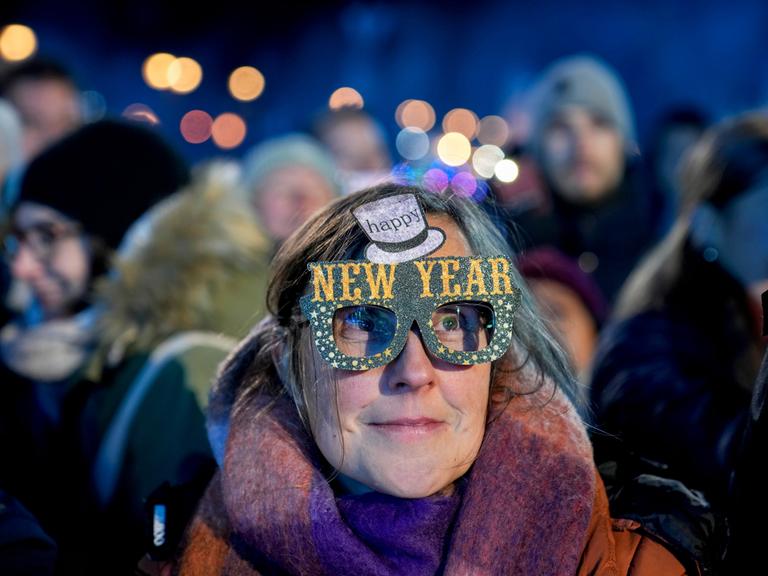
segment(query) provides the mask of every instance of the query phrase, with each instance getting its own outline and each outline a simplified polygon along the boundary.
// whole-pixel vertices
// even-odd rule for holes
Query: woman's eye
[[[458,316],[454,315],[448,315],[443,317],[440,321],[440,327],[445,330],[450,330],[450,331],[458,329],[460,324],[459,321]]]

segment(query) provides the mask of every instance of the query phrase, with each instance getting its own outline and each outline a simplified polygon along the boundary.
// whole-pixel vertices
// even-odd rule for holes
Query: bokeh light
[[[427,101],[410,99],[403,102],[398,106],[395,115],[396,122],[401,128],[412,127],[420,129],[427,132],[434,126],[436,119],[435,113],[433,108]]]
[[[212,130],[212,137],[216,145],[223,149],[231,149],[240,145],[243,141],[247,132],[247,128],[243,119],[235,113],[223,113],[217,117],[213,123]]]
[[[396,147],[400,155],[404,158],[410,160],[419,160],[428,154],[430,146],[429,138],[423,130],[413,127],[407,127],[400,131],[396,139]]]
[[[265,79],[262,73],[256,68],[249,66],[243,66],[236,69],[230,74],[228,82],[228,88],[233,98],[242,101],[251,101],[257,99],[262,93],[265,87]]]
[[[516,162],[510,159],[503,159],[496,164],[495,171],[496,178],[502,182],[510,183],[516,180],[519,174],[519,168]]]
[[[490,178],[494,176],[496,164],[500,161],[504,159],[504,153],[501,148],[495,145],[483,145],[476,149],[472,157],[472,164],[474,169],[477,174],[484,178]]]
[[[445,133],[453,132],[457,132],[464,135],[470,141],[474,138],[477,132],[478,120],[474,112],[464,108],[455,108],[447,113],[444,117],[442,123],[442,128]]]
[[[480,143],[502,147],[505,145],[509,137],[509,126],[503,117],[495,115],[489,115],[481,119],[479,123],[477,138]]]
[[[449,178],[445,171],[438,168],[432,168],[424,173],[422,180],[423,187],[430,191],[436,193],[442,192],[449,186]]]
[[[470,142],[463,134],[456,132],[452,132],[446,134],[439,139],[437,146],[437,153],[441,161],[449,166],[460,166],[466,163],[469,159],[472,151]]]
[[[142,69],[143,77],[148,86],[158,90],[164,90],[170,88],[169,69],[176,59],[172,54],[166,53],[156,53],[147,58],[144,62]]]
[[[142,103],[133,103],[125,108],[122,114],[122,116],[131,120],[142,122],[145,122],[151,125],[156,125],[161,122],[155,112],[148,106]]]
[[[26,59],[33,55],[37,48],[37,40],[34,31],[29,27],[19,24],[10,24],[0,29],[0,56],[6,60],[11,61],[21,61]]]
[[[168,82],[171,89],[176,93],[185,94],[194,91],[201,83],[203,74],[201,66],[192,58],[182,57],[174,60],[167,68]]]
[[[341,108],[348,107],[360,109],[364,107],[364,100],[361,94],[353,88],[349,87],[341,87],[333,92],[329,99],[329,108],[333,110],[337,110]]]
[[[471,173],[465,171],[461,171],[454,175],[451,181],[451,187],[453,191],[460,195],[467,197],[471,197],[477,189],[477,181]]]
[[[184,115],[180,123],[180,130],[183,137],[187,142],[194,144],[199,144],[208,140],[211,136],[213,124],[213,120],[209,113],[202,110],[191,110]]]

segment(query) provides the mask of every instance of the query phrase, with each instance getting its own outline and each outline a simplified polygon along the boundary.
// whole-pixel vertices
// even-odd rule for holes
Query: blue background
[[[120,114],[128,105],[139,101],[151,107],[161,119],[161,129],[191,161],[210,156],[239,156],[252,145],[269,136],[306,127],[313,116],[322,111],[334,89],[348,84],[363,94],[367,109],[382,122],[392,143],[398,130],[393,115],[398,104],[408,98],[424,98],[434,106],[438,119],[453,107],[469,107],[479,115],[506,114],[545,66],[557,57],[581,51],[599,55],[622,75],[633,102],[641,142],[647,137],[657,116],[670,105],[693,103],[714,119],[763,104],[768,98],[768,1],[735,1],[671,2],[659,0],[631,3],[540,0],[536,2],[293,2],[240,6],[227,0],[192,9],[189,2],[141,2],[2,2],[0,23],[19,22],[32,27],[38,36],[40,54],[58,57],[74,71],[82,88],[103,94],[110,114]],[[227,111],[240,113],[249,124],[245,144],[226,153],[210,143],[190,145],[179,136],[178,123],[184,113],[198,107],[214,115]],[[140,67],[145,58],[158,50],[195,58],[205,70],[202,85],[188,96],[156,91],[143,84]],[[266,76],[265,94],[251,103],[236,102],[225,89],[229,72],[241,65],[257,66]]]

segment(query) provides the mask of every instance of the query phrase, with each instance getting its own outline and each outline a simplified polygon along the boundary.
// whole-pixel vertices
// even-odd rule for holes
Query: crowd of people
[[[0,76],[0,179],[2,231],[0,358],[0,573],[5,574],[406,574],[627,574],[632,575],[737,574],[759,561],[759,537],[749,520],[764,507],[759,462],[765,434],[766,332],[761,299],[768,286],[768,116],[757,110],[711,123],[692,107],[670,110],[646,151],[638,140],[629,95],[615,71],[594,56],[577,55],[555,61],[530,88],[530,132],[525,141],[508,143],[522,171],[516,185],[489,180],[490,193],[479,201],[448,185],[438,191],[394,166],[383,128],[363,109],[340,109],[315,120],[311,132],[285,134],[260,143],[237,161],[211,160],[191,168],[154,127],[123,119],[84,120],[75,81],[59,63],[35,58]]]

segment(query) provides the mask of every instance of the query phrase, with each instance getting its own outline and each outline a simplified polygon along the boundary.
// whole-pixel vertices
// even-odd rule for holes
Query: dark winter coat
[[[686,244],[679,274],[669,289],[642,312],[626,318],[603,332],[594,363],[591,392],[598,427],[621,438],[630,452],[668,467],[668,474],[705,493],[716,506],[723,502],[747,415],[751,391],[759,360],[754,324],[745,290],[716,262],[707,262]]]

